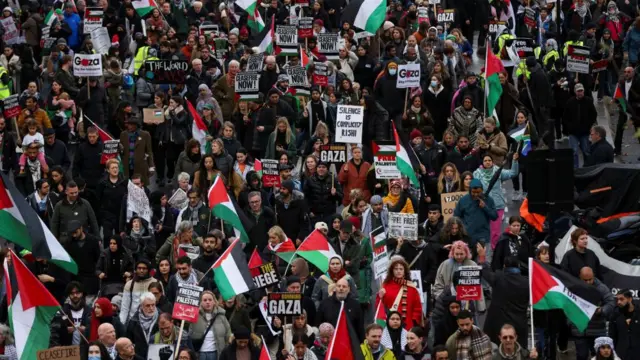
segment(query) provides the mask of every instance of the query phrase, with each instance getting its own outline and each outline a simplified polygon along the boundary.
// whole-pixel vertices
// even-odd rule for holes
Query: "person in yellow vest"
[[[530,77],[530,72],[527,68],[526,64],[524,60],[521,60],[517,67],[516,72],[516,77],[519,78],[523,75],[523,72],[526,76],[528,80]]]
[[[3,100],[11,95],[10,85],[11,83],[11,78],[6,68],[0,65],[0,100]]]
[[[392,349],[387,348],[381,344],[383,329],[379,324],[374,323],[367,326],[365,330],[365,340],[363,344],[361,344],[361,350],[365,360],[396,360]]]
[[[136,34],[136,41],[139,45],[134,58],[134,74],[137,75],[140,68],[144,62],[149,56],[150,47],[147,39],[142,39],[140,34]]]
[[[583,46],[583,41],[579,41],[579,37],[580,35],[577,31],[573,30],[572,29],[569,33],[569,40],[564,43],[563,52],[563,56],[566,57],[568,53],[568,47],[571,45]]]
[[[558,49],[558,45],[555,39],[548,39],[545,44],[545,52],[542,58],[542,64],[544,68],[547,72],[553,69],[555,62],[560,56]]]
[[[143,62],[143,64],[147,62],[148,61],[159,60],[159,58],[157,56],[157,49],[153,48],[149,48],[148,52],[147,57]],[[143,74],[137,74],[140,75],[145,75]],[[148,66],[147,69],[149,69]]]
[[[501,35],[497,38],[496,42],[497,46],[497,51],[495,52],[496,56],[497,56],[502,59],[507,59],[509,58],[506,52],[506,48],[504,52],[503,50],[504,46],[507,40],[514,39],[516,37],[511,34],[509,29],[504,29]]]

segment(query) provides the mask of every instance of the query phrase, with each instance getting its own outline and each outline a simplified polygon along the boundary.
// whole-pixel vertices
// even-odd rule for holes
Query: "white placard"
[[[0,22],[4,30],[4,34],[3,34],[2,38],[5,44],[12,45],[18,43],[19,41],[20,34],[17,28],[14,19],[11,17],[7,17],[9,18],[0,19]]]
[[[570,72],[575,72],[585,74],[589,74],[590,57],[590,53],[589,48],[580,46],[572,46],[570,45],[568,49],[567,64],[566,70]]]
[[[364,110],[363,106],[338,105],[337,113],[335,141],[337,143],[345,143],[349,144],[353,143],[357,144],[361,143],[363,134],[363,124]]]
[[[87,7],[85,10],[85,16],[83,22],[83,29],[85,34],[89,34],[94,30],[102,27],[104,12],[102,8],[96,7],[98,8],[92,7]]]
[[[388,221],[389,237],[397,238],[398,237],[403,237],[404,240],[414,240],[418,238],[418,214],[409,214],[394,212],[390,212]]]
[[[398,65],[398,72],[396,88],[407,88],[420,87],[420,81],[421,71],[420,64],[405,64],[403,65]]]
[[[148,348],[147,356],[147,360],[152,360],[173,359],[176,357],[174,353],[175,349],[174,345],[158,344],[150,344]]]
[[[102,54],[75,54],[73,62],[73,72],[74,76],[83,77],[97,76],[98,77],[102,76]]]
[[[107,28],[105,27],[100,27],[95,29],[90,33],[92,42],[93,42],[93,46],[96,51],[101,54],[107,54],[111,46],[111,43]]]
[[[387,273],[389,261],[389,256],[386,247],[386,234],[383,227],[381,226],[372,231],[370,234],[370,240],[372,244],[373,254],[373,267],[374,275],[376,279],[384,279]]]
[[[426,315],[427,306],[426,299],[426,294],[423,289],[422,283],[421,272],[418,270],[412,270],[410,271],[411,277],[411,281],[415,284],[418,291],[420,295],[423,311]]]
[[[235,78],[235,89],[236,93],[257,93],[259,90],[259,83],[260,75],[256,73],[238,73]]]
[[[395,154],[380,154],[374,156],[374,160],[375,172],[376,179],[383,180],[389,180],[401,178],[401,174],[397,166]]]
[[[279,46],[293,47],[298,48],[298,31],[296,27],[297,26],[278,25],[275,30],[276,44]]]
[[[129,222],[132,217],[134,213],[139,217],[147,221],[148,226],[151,227],[151,214],[152,214],[148,198],[143,188],[141,188],[135,185],[129,180],[128,185],[127,206],[126,221]]]
[[[180,210],[184,209],[188,204],[188,198],[186,192],[180,188],[178,188],[173,194],[169,200],[168,201],[169,205],[174,208]]]

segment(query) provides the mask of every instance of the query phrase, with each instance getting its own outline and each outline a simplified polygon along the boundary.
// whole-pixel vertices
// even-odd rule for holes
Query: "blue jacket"
[[[470,193],[460,199],[454,211],[454,216],[459,217],[462,221],[468,234],[471,238],[470,247],[474,247],[477,242],[486,243],[490,241],[490,221],[498,218],[495,204],[491,196],[484,198],[485,207],[480,209],[478,201],[473,200]],[[480,180],[474,178],[471,182],[470,189],[479,188],[485,189]]]
[[[498,210],[505,208],[505,200],[504,195],[502,191],[502,182],[515,177],[518,176],[519,168],[518,161],[513,161],[512,164],[511,169],[503,169],[500,175],[500,178],[495,184],[489,193],[489,197],[493,200],[495,204],[495,208]],[[479,179],[482,183],[483,188],[488,188],[490,180],[486,182],[484,181],[484,177],[481,176],[481,172],[485,169],[479,168],[473,172],[473,176],[475,179]],[[500,167],[494,165],[492,169],[492,177]]]
[[[623,44],[623,51],[628,53],[629,60],[631,63],[635,63],[638,61],[638,57],[640,50],[640,31],[636,29],[633,25],[630,30],[626,35]]]
[[[65,22],[70,26],[71,32],[67,40],[68,46],[72,49],[76,50],[80,45],[80,27],[82,21],[78,14],[74,13],[68,14],[65,11],[64,16]]]

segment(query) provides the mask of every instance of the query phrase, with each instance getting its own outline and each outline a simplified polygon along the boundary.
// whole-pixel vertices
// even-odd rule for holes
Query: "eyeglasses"
[[[502,339],[507,340],[511,340],[515,339],[515,336],[512,336],[508,335],[506,336],[502,336]]]

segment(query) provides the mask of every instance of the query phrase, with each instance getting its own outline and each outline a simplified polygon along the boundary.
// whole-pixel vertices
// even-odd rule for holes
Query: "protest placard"
[[[265,288],[277,284],[280,280],[280,279],[277,273],[274,263],[270,262],[271,263],[266,263],[254,268],[250,268],[251,275],[255,284],[257,289]]]
[[[185,256],[189,257],[192,261],[196,259],[200,256],[200,247],[195,245],[185,244],[180,244],[178,247],[178,253],[179,257]]]
[[[213,24],[207,23],[209,24],[204,24],[199,26],[199,31],[200,35],[204,35],[208,38],[212,38],[220,36],[219,35],[219,27],[217,24]]]
[[[591,72],[594,73],[598,73],[607,69],[609,63],[608,59],[602,59],[604,60],[595,61],[595,62],[591,64]]]
[[[103,55],[107,54],[111,46],[111,42],[110,40],[108,31],[106,27],[98,27],[90,32],[91,39],[93,44],[93,46],[96,52]]]
[[[21,109],[19,102],[19,94],[11,95],[3,100],[3,114],[5,119],[8,119],[19,116]]]
[[[373,265],[374,275],[376,279],[385,279],[389,262],[389,258],[388,253],[386,247],[386,234],[383,227],[379,226],[370,233],[370,240],[372,244],[373,254]]]
[[[20,39],[20,33],[17,28],[13,17],[10,16],[6,18],[0,19],[0,23],[4,29],[4,33],[2,37],[4,43],[10,45],[17,44]]]
[[[328,78],[329,72],[328,65],[324,63],[318,62],[314,64],[313,83],[318,86],[328,86],[329,84]]]
[[[46,349],[37,351],[37,359],[40,360],[77,360],[81,359],[80,353],[80,349],[79,345],[74,345],[70,346],[59,346],[53,347]]]
[[[533,9],[527,6],[524,10],[524,23],[531,28],[536,28],[537,26],[537,17],[536,10]]]
[[[183,320],[192,323],[196,323],[198,318],[200,303],[200,298],[203,291],[203,287],[184,283],[178,284],[177,292],[173,308],[172,318],[178,320]]]
[[[281,181],[278,169],[278,160],[268,159],[262,159],[263,173],[262,177],[263,187],[275,187],[280,188],[280,181]]]
[[[83,25],[84,33],[87,34],[91,33],[95,29],[102,27],[102,22],[104,14],[104,10],[99,7],[86,7],[85,10],[85,16],[83,21]]]
[[[420,87],[421,68],[419,64],[404,64],[398,65],[398,74],[396,84],[396,88],[407,88]]]
[[[418,25],[419,24],[422,22],[429,22],[429,10],[428,8],[424,6],[421,6],[417,8]]]
[[[423,310],[426,310],[426,293],[424,292],[422,280],[422,275],[420,271],[421,270],[411,270],[410,272],[411,280],[415,285],[418,292],[420,296],[422,305],[423,306]]]
[[[294,87],[298,87],[309,88],[309,83],[307,75],[306,69],[299,66],[294,67],[288,67],[286,70],[289,77],[289,86]]]
[[[229,46],[228,41],[226,38],[215,38],[209,40],[210,45],[212,42],[215,50],[215,57],[219,59],[224,59],[226,56],[229,50]]]
[[[440,23],[452,23],[454,22],[455,14],[455,10],[453,9],[443,9],[437,12],[437,22]]]
[[[235,78],[235,92],[240,95],[240,99],[244,100],[259,99],[259,85],[260,73],[253,73],[243,72],[237,74]]]
[[[119,140],[107,140],[103,142],[103,149],[101,157],[101,164],[106,164],[107,161],[113,158],[116,158],[118,154],[119,150]]]
[[[146,124],[157,125],[162,123],[165,121],[163,109],[158,109],[144,108],[143,111],[143,123]]]
[[[502,61],[505,66],[513,66],[518,65],[520,61],[524,61],[527,57],[531,56],[535,56],[534,51],[536,45],[534,40],[530,38],[517,38],[506,40],[503,48],[506,53]]]
[[[313,17],[299,17],[298,20],[298,37],[304,39],[313,37]]]
[[[279,56],[292,56],[298,54],[298,30],[296,26],[288,25],[277,25],[275,31],[276,45],[280,47],[280,51]]]
[[[320,161],[335,165],[336,167],[340,166],[347,161],[347,146],[343,144],[329,144],[325,145],[320,145]]]
[[[445,193],[441,194],[441,203],[443,218],[444,222],[447,222],[449,218],[453,217],[453,213],[458,202],[463,196],[467,194],[467,192],[455,192],[451,193]]]
[[[458,283],[456,286],[456,298],[458,301],[467,300],[482,300],[481,274],[482,268],[481,266],[461,266],[456,271],[458,279]]]
[[[98,77],[102,76],[102,54],[75,54],[73,64],[73,72],[74,76],[81,77],[87,77],[94,76]]]
[[[357,144],[361,143],[363,134],[364,110],[363,106],[338,105],[336,123],[335,143]]]
[[[187,206],[188,204],[188,198],[186,192],[180,188],[178,188],[173,194],[169,200],[168,201],[169,205],[173,208],[176,209],[181,210]]]
[[[298,293],[270,293],[268,295],[267,306],[267,310],[269,315],[281,316],[300,315],[302,314],[302,294]]]
[[[249,72],[258,72],[262,71],[263,65],[264,55],[262,54],[253,54],[248,56],[246,71]]]
[[[288,23],[289,25],[298,26],[299,19],[302,11],[302,5],[300,4],[292,4],[294,5],[290,5],[289,12],[289,19],[288,17],[289,22]],[[298,36],[300,37],[299,33],[298,31]]]
[[[174,345],[158,344],[149,344],[148,347],[147,356],[146,360],[165,360],[169,359],[170,360],[177,356],[174,353],[175,349]]]
[[[394,141],[383,141],[373,141],[373,149],[375,173],[376,179],[382,180],[397,179],[401,177],[396,161],[396,146]]]
[[[128,183],[127,206],[126,218],[126,222],[130,221],[134,213],[139,217],[145,220],[150,227],[151,223],[151,210],[148,198],[143,188],[141,188],[135,185],[129,179]]]
[[[507,22],[505,21],[500,21],[492,19],[489,21],[488,32],[492,39],[496,39],[502,32],[507,26]]]
[[[147,69],[154,74],[152,81],[155,84],[185,84],[190,67],[189,66],[189,62],[185,60],[148,60],[144,62],[147,66]]]
[[[409,214],[394,212],[389,212],[388,227],[388,236],[396,238],[401,237],[406,240],[414,240],[418,238],[418,214]]]
[[[338,60],[339,46],[338,48],[340,38],[339,33],[321,33],[317,35],[317,45],[319,53],[325,55],[328,60]]]
[[[590,57],[590,50],[588,47],[569,45],[568,50],[567,61],[567,65],[566,70],[570,72],[574,72],[578,73],[587,74],[589,73]]]

